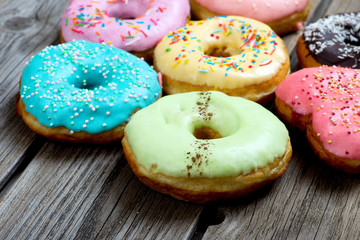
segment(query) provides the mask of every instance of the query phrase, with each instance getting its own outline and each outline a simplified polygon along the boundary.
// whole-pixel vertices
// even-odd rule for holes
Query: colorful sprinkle
[[[128,121],[129,115],[137,108],[143,108],[156,100],[161,95],[161,89],[158,79],[158,74],[145,62],[123,50],[101,44],[92,43],[84,41],[75,41],[68,43],[48,47],[33,57],[24,70],[21,82],[20,96],[25,105],[28,112],[32,115],[43,125],[47,127],[55,127],[64,126],[74,132],[85,131],[94,134],[111,129]],[[129,94],[136,96],[142,96],[142,99],[126,98]],[[126,106],[120,103],[127,102]]]

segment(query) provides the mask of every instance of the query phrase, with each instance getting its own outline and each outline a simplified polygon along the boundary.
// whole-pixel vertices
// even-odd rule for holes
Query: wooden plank
[[[173,236],[186,237],[192,235],[203,206],[184,203],[152,191],[138,181],[132,173],[122,157],[120,144],[99,147],[78,145],[73,147],[65,144],[53,143],[35,135],[24,125],[14,110],[19,79],[26,62],[33,55],[49,44],[58,42],[59,20],[68,2],[50,1],[39,4],[35,1],[29,1],[25,4],[21,3],[9,4],[10,1],[1,1],[0,6],[0,18],[3,23],[4,32],[0,36],[0,54],[1,58],[0,71],[0,104],[2,114],[0,118],[2,128],[0,150],[0,189],[4,187],[0,197],[0,239],[63,239],[105,236],[163,237]],[[23,172],[18,169],[23,162],[27,165]],[[11,176],[13,180],[6,186]]]
[[[294,238],[334,238],[359,239],[358,193],[359,179],[336,171],[321,163],[312,152],[303,134],[295,130],[291,131],[294,150],[294,155],[288,170],[281,179],[248,197],[225,203],[206,205],[198,205],[181,202],[150,190],[135,178],[122,155],[119,143],[103,146],[74,145],[54,143],[38,137],[29,130],[16,115],[13,109],[18,88],[17,83],[25,61],[32,55],[50,43],[58,41],[58,29],[59,17],[67,4],[52,1],[19,3],[2,0],[0,4],[0,17],[5,33],[0,33],[0,121],[2,128],[0,136],[0,182],[6,183],[24,161],[27,165],[5,188],[0,195],[0,239],[69,239],[73,238],[96,239],[110,238],[125,239],[131,238],[172,239],[190,239],[196,230],[200,231],[194,238],[201,238],[206,224],[215,223],[217,215],[224,216],[224,222],[218,225],[208,227],[203,239]],[[359,3],[355,1],[335,1],[328,10],[354,6]],[[291,34],[284,37],[289,49],[293,49],[295,36]],[[37,16],[33,21],[29,13]],[[209,214],[210,209],[218,212]],[[311,11],[319,13],[318,8]],[[32,26],[39,21],[39,26]],[[30,27],[36,30],[30,32]]]
[[[225,216],[225,220],[221,224],[209,227],[203,238],[208,239],[218,239],[219,237],[227,239],[318,239],[359,239],[360,235],[359,226],[359,213],[357,205],[360,199],[358,190],[360,181],[352,176],[332,169],[323,163],[313,154],[302,133],[294,131],[292,135],[294,150],[304,153],[303,156],[295,155],[286,173],[274,184],[248,197],[234,202],[221,204],[218,211],[222,212]]]
[[[203,239],[336,239],[360,239],[360,213],[358,208],[360,180],[355,176],[332,169],[320,161],[318,157],[314,155],[306,139],[305,134],[292,128],[290,132],[294,153],[292,159],[286,172],[280,179],[270,186],[248,197],[233,202],[218,204],[218,213],[226,216],[224,221],[216,226],[209,226]],[[322,14],[328,14],[360,10],[360,2],[356,0],[348,0],[346,1],[333,1],[324,13],[323,4],[319,5],[322,9],[313,9],[313,13]],[[295,45],[293,40],[288,40],[288,46],[291,50]],[[314,21],[321,16],[314,15],[309,18]],[[292,55],[292,61],[297,61],[296,56]]]
[[[175,235],[180,238],[191,236],[194,230],[203,206],[178,201],[170,197],[159,194],[149,189],[134,176],[122,155],[120,143],[104,146],[91,146],[63,144],[47,142],[39,153],[30,163],[14,184],[2,194],[0,205],[0,239],[62,239],[81,238],[87,239],[120,238],[168,238]]]
[[[19,80],[26,61],[33,55],[46,46],[58,41],[59,25],[59,18],[65,9],[69,1],[47,1],[39,3],[38,1],[20,1],[2,0],[0,3],[0,20],[1,24],[0,45],[0,124],[1,129],[0,136],[0,189],[2,189],[22,163],[32,155],[30,151],[37,151],[36,145],[28,149],[36,138],[36,135],[29,130],[15,112],[15,108],[16,96],[19,90]]]

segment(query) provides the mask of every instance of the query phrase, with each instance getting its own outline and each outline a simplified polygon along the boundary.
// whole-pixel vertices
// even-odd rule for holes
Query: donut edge
[[[27,111],[25,105],[20,98],[16,104],[16,111],[22,118],[25,123],[32,131],[49,139],[62,142],[85,143],[107,143],[121,140],[124,134],[124,130],[126,123],[118,126],[110,130],[96,134],[91,134],[87,132],[83,131],[78,132],[70,133],[70,130],[65,127],[61,126],[61,127],[50,128],[40,124],[36,118]]]
[[[304,9],[300,12],[295,13],[286,17],[275,21],[269,22],[263,22],[266,24],[270,26],[278,35],[282,35],[288,33],[296,31],[299,29],[298,23],[301,22],[300,23],[304,22],[307,18],[309,14],[311,7],[311,0],[310,0]],[[204,7],[195,1],[197,0],[190,0],[191,10],[192,16],[196,19],[206,19],[211,17],[218,16],[218,14],[212,12],[205,7]]]
[[[139,58],[143,59],[143,60],[148,62],[152,59],[154,50],[156,46],[153,47],[145,51],[140,52],[136,52],[130,51],[129,53],[138,57]],[[60,36],[60,43],[62,44],[66,43],[66,42],[63,37],[62,33],[61,29],[59,34]],[[99,42],[98,44],[100,44]]]
[[[154,51],[157,45],[157,44],[151,48],[141,52],[137,52],[131,51],[129,53],[134,55],[142,59],[147,62],[151,62],[152,58],[153,60]],[[60,37],[60,42],[61,44],[66,43],[65,39],[63,37],[61,29],[60,29],[59,33]],[[191,17],[191,13],[190,12],[186,19],[184,25],[185,25],[190,21]],[[160,40],[161,41],[162,37]],[[126,51],[125,49],[124,51]]]
[[[319,67],[319,66],[323,65],[320,63],[313,57],[303,41],[303,35],[304,34],[300,35],[297,42],[296,51],[297,56],[299,61],[299,65],[303,68]]]
[[[170,76],[164,74],[158,66],[155,56],[154,57],[153,65],[155,71],[162,73],[163,87],[163,91],[169,94],[173,94],[189,92],[196,91],[217,91],[222,92],[230,96],[236,96],[245,98],[249,100],[254,101],[263,105],[273,100],[275,96],[275,92],[277,85],[285,79],[290,72],[290,60],[288,56],[282,66],[276,74],[276,75],[269,79],[264,81],[259,84],[254,84],[242,87],[234,88],[220,88],[212,86],[206,85],[195,85],[187,82],[176,80]],[[287,49],[284,44],[283,52],[284,50],[287,57],[288,55]],[[258,89],[263,89],[261,91]]]
[[[338,169],[342,170],[347,173],[356,174],[360,173],[360,159],[348,159],[339,157],[325,149],[319,138],[313,129],[312,124],[312,119],[311,115],[304,115],[294,112],[291,107],[281,100],[280,98],[276,97],[275,100],[275,105],[279,116],[288,124],[293,127],[298,127],[301,131],[306,131],[306,136],[314,152],[319,158],[332,167]]]
[[[260,188],[270,182],[279,178],[285,171],[292,154],[292,148],[289,138],[284,155],[276,159],[271,163],[248,174],[240,174],[234,177],[214,178],[198,178],[173,177],[158,173],[154,173],[152,170],[148,171],[143,166],[138,163],[125,133],[125,135],[122,141],[124,155],[127,160],[130,167],[139,180],[154,190],[164,194],[168,194],[177,199],[201,204],[206,202],[237,198],[248,194]]]

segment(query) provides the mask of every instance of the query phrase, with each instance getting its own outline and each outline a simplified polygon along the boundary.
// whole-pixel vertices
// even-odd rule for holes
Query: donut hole
[[[345,39],[344,41],[345,43],[346,44],[354,46],[360,46],[360,39],[359,39],[354,36],[350,36],[346,38]]]
[[[193,133],[194,137],[196,137],[198,139],[215,139],[222,138],[222,137],[219,132],[209,127],[199,127],[201,128],[196,128]]]
[[[112,4],[108,9],[108,15],[115,18],[119,19],[132,20],[136,19],[138,17],[143,16],[146,12],[149,5],[141,1],[128,1],[127,4]]]
[[[80,89],[94,90],[96,88],[100,87],[100,81],[94,81],[88,80],[82,79],[84,80],[77,80],[74,82],[73,83],[74,87]]]
[[[342,26],[344,29],[346,33],[346,36],[344,40],[344,43],[349,45],[356,46],[360,46],[360,24],[356,25],[355,25],[348,23],[344,23],[346,24],[342,24]]]
[[[222,45],[209,45],[204,51],[205,55],[215,57],[222,57],[224,58],[233,56],[239,54],[239,50],[236,49],[228,46]]]

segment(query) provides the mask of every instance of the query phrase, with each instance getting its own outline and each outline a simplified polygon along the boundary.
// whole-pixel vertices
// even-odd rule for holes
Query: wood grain
[[[164,238],[171,236],[190,236],[194,230],[196,221],[203,207],[199,205],[184,203],[152,191],[140,182],[132,173],[122,155],[120,143],[104,146],[95,146],[71,145],[48,142],[29,164],[19,178],[1,197],[0,212],[1,216],[0,221],[0,239],[64,239],[69,239],[75,237],[83,239],[98,239],[119,237],[124,238],[136,238],[165,236]]]
[[[59,42],[59,25],[60,17],[68,4],[68,0],[60,1],[31,0],[23,1],[0,0],[0,194],[0,239],[260,239],[360,239],[359,193],[360,181],[359,176],[348,175],[332,169],[323,163],[313,154],[304,134],[297,130],[290,131],[294,153],[287,172],[276,182],[249,196],[232,201],[198,205],[179,201],[151,190],[141,183],[132,173],[123,156],[120,143],[105,145],[63,144],[49,141],[32,133],[15,113],[14,107],[18,90],[18,82],[26,61],[45,46]],[[356,0],[314,0],[308,23],[315,20],[327,13],[360,10],[360,2]],[[293,71],[298,68],[294,49],[297,38],[301,31],[283,36],[291,57]]]
[[[0,189],[2,189],[20,166],[28,157],[32,153],[28,149],[34,149],[31,145],[37,137],[22,122],[15,112],[15,103],[18,92],[21,73],[30,57],[46,46],[58,41],[59,23],[59,17],[65,9],[68,1],[20,1],[0,0],[0,114],[0,125],[1,129],[0,136]]]
[[[136,179],[122,157],[121,144],[114,146],[89,147],[81,145],[71,147],[65,144],[52,143],[37,136],[30,131],[16,114],[14,109],[20,76],[26,62],[33,55],[49,44],[60,42],[58,35],[60,17],[69,1],[35,1],[17,2],[11,4],[7,1],[0,1],[0,17],[1,21],[0,48],[1,63],[0,68],[0,101],[1,113],[0,120],[2,128],[0,135],[0,188],[4,188],[0,196],[0,239],[69,239],[75,236],[82,238],[97,238],[100,232],[102,237],[121,236],[165,236],[190,236],[195,228],[198,217],[203,207],[198,205],[183,203],[151,191]],[[163,211],[167,208],[171,211]]]
[[[359,176],[351,175],[332,169],[320,161],[312,152],[311,148],[307,143],[305,135],[297,130],[291,129],[291,137],[294,153],[287,172],[265,192],[256,194],[245,199],[241,199],[235,202],[218,205],[218,211],[225,215],[225,220],[220,224],[209,227],[204,235],[204,239],[325,239],[360,239],[360,230],[356,227],[360,225],[360,214],[358,204],[360,198],[358,190],[360,186]],[[360,1],[333,1],[325,8],[324,2],[312,2],[320,5],[311,13],[320,15],[311,15],[309,19],[315,21],[321,16],[334,13],[360,10]],[[296,45],[291,41],[298,39],[292,35],[285,40],[291,50]],[[291,56],[292,65],[296,67],[297,61],[295,53]]]

